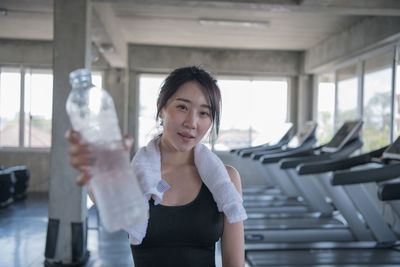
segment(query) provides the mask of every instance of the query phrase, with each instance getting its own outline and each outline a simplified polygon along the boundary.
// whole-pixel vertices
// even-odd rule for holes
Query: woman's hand
[[[89,144],[83,143],[80,136],[79,132],[72,130],[68,130],[65,135],[66,139],[69,141],[70,145],[67,151],[69,157],[69,161],[70,165],[81,172],[81,175],[77,177],[76,182],[80,187],[88,183],[92,176],[90,174],[90,168],[94,166],[96,161],[94,153],[90,149]]]
[[[89,182],[92,177],[90,173],[90,169],[94,166],[96,162],[95,153],[91,149],[89,144],[82,142],[79,132],[75,131],[71,129],[66,132],[65,137],[69,141],[70,145],[67,151],[69,156],[69,161],[70,165],[81,172],[81,175],[77,177],[76,181],[77,185],[81,186],[85,185]],[[134,142],[133,136],[124,136],[123,141],[123,145],[125,150],[129,155]]]

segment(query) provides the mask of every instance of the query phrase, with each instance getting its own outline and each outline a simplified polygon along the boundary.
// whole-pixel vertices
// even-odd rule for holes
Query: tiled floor
[[[32,267],[43,266],[45,258],[44,255],[48,216],[48,209],[47,194],[29,194],[28,198],[22,201],[16,202],[5,208],[0,209],[0,267]],[[90,257],[86,266],[91,267],[133,267],[133,262],[126,232],[108,233],[101,227],[97,229],[97,219],[95,209],[91,208],[89,211],[88,220],[89,229],[88,234],[88,249],[90,252]],[[221,266],[220,259],[220,253],[217,249],[217,266]]]
[[[27,199],[14,203],[7,207],[0,209],[0,266],[13,266],[17,267],[28,266],[43,266],[47,221],[47,216],[48,212],[47,207],[47,196],[42,194],[31,194]]]

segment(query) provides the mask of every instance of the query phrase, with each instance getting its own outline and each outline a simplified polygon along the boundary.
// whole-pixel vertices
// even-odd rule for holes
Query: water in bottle
[[[101,219],[105,228],[110,232],[129,227],[148,218],[147,204],[142,192],[130,166],[129,161],[129,156],[123,148],[121,132],[120,130],[113,100],[106,90],[94,86],[91,81],[91,73],[86,69],[79,69],[70,73],[70,81],[72,88],[66,103],[66,109],[70,119],[73,128],[80,133],[84,141],[88,143],[95,154],[96,162],[94,167],[90,171],[93,176],[90,182]]]

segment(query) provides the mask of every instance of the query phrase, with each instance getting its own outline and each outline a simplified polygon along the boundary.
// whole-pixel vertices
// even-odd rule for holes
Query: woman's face
[[[183,84],[169,100],[160,113],[160,117],[163,121],[163,129],[162,140],[171,148],[177,151],[184,152],[191,150],[198,142],[200,142],[212,124],[211,107],[207,97],[202,88],[197,82],[191,81]]]

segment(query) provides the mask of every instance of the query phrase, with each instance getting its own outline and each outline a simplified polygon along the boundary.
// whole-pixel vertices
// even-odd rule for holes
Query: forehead
[[[183,98],[188,100],[194,103],[197,103],[201,105],[205,105],[203,104],[209,105],[210,103],[209,98],[206,91],[199,83],[194,81],[189,81],[191,82],[187,82],[180,86],[173,96],[172,95],[171,100],[174,100],[178,98]]]

